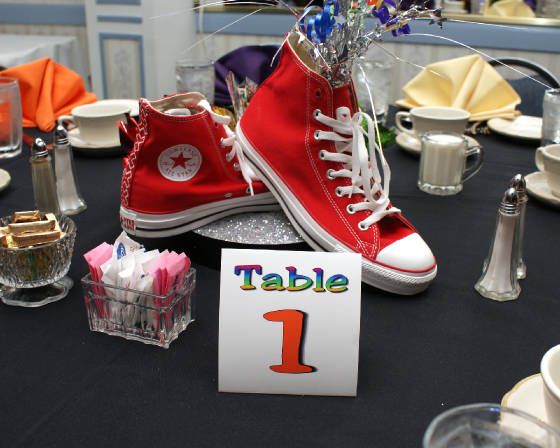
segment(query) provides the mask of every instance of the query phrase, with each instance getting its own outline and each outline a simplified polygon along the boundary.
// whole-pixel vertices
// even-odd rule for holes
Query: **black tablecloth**
[[[450,197],[432,197],[416,189],[418,159],[395,146],[385,149],[392,169],[391,199],[417,227],[436,255],[440,272],[432,286],[417,297],[398,297],[363,285],[358,397],[346,398],[224,394],[217,392],[219,253],[210,241],[193,235],[165,242],[165,247],[185,250],[195,261],[198,272],[198,320],[166,350],[89,331],[79,279],[87,272],[83,253],[103,241],[112,242],[120,231],[118,217],[121,159],[75,157],[80,184],[88,204],[88,210],[75,217],[79,231],[70,274],[76,284],[66,299],[37,310],[0,306],[0,446],[76,446],[193,447],[238,446],[316,446],[420,447],[423,431],[434,416],[452,406],[475,402],[498,402],[517,380],[538,371],[540,358],[548,348],[560,342],[558,322],[560,261],[559,212],[533,200],[528,203],[525,248],[528,278],[523,281],[520,300],[498,304],[479,296],[472,288],[481,271],[495,223],[497,205],[510,177],[519,172],[526,174],[534,171],[534,146],[506,140],[497,136],[480,136],[487,157],[481,172],[466,184],[462,194]],[[9,161],[0,161],[0,166],[12,173],[12,185],[0,195],[0,212],[3,216],[14,210],[29,209],[33,206],[29,164],[25,155]]]

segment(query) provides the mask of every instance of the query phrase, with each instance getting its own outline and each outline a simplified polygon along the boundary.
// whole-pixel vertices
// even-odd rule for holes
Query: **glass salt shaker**
[[[517,234],[516,247],[514,252],[514,256],[517,261],[517,278],[522,279],[526,278],[526,265],[523,259],[523,247],[525,228],[525,219],[526,207],[528,200],[528,196],[526,190],[526,184],[524,176],[522,174],[518,174],[513,178],[511,180],[509,186],[515,189],[518,195],[519,207],[520,211],[519,222],[517,229]]]
[[[68,135],[66,130],[63,126],[58,125],[54,133],[54,140],[53,147],[55,174],[57,193],[61,212],[66,215],[73,215],[79,213],[87,208],[87,206],[79,191],[76,181],[76,177],[71,146],[68,139]]]
[[[29,160],[31,165],[33,189],[36,209],[44,213],[49,213],[60,214],[60,209],[57,194],[56,184],[54,171],[52,165],[52,160],[46,145],[42,139],[38,138],[34,141],[31,150],[31,156]]]
[[[518,261],[514,253],[517,242],[516,230],[519,224],[520,212],[518,194],[514,188],[509,188],[504,194],[498,209],[495,232],[491,243],[488,257],[484,264],[483,273],[475,285],[475,288],[483,297],[498,301],[505,301],[517,299],[521,291],[517,276]]]

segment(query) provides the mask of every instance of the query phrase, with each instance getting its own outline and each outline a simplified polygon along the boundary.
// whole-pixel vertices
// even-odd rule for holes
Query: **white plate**
[[[411,154],[420,155],[421,151],[421,141],[416,137],[404,132],[397,135],[396,140],[397,144],[405,150]],[[469,136],[464,136],[467,138],[469,146],[479,146],[479,143],[473,138]]]
[[[68,131],[68,138],[71,145],[76,148],[83,149],[102,149],[120,147],[120,141],[121,140],[117,139],[111,142],[102,142],[98,143],[94,142],[88,142],[82,139],[80,133],[79,128],[74,128]]]
[[[115,105],[113,104],[123,105],[129,107],[131,116],[137,117],[139,114],[139,100],[129,99],[109,99],[105,100],[100,100],[93,104],[104,104],[108,105],[110,104]]]
[[[509,120],[501,118],[491,118],[487,123],[489,128],[493,131],[499,134],[514,138],[526,140],[536,141],[540,142],[542,133],[542,118],[532,116],[522,115],[513,120]]]
[[[11,180],[11,176],[10,175],[6,170],[0,169],[0,191],[4,190],[9,184]]]
[[[520,410],[532,415],[546,423],[550,424],[546,410],[544,400],[543,380],[540,373],[529,376],[518,382],[502,399],[501,405],[511,408]]]
[[[530,195],[537,199],[547,203],[555,206],[560,207],[560,198],[553,195],[548,185],[545,174],[539,171],[538,171],[525,176],[527,191]]]

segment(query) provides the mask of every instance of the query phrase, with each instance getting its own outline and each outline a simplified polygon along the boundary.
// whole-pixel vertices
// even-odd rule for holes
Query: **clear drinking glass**
[[[184,59],[176,62],[176,84],[177,92],[199,92],[203,94],[211,105],[214,102],[215,74],[213,62],[207,59]]]
[[[560,143],[560,89],[550,89],[545,92],[543,102],[543,112],[542,135],[542,147],[551,144]]]
[[[560,0],[537,0],[536,13],[537,17],[554,18],[560,18]]]
[[[421,141],[422,148],[419,171],[418,186],[421,190],[434,195],[451,195],[459,193],[463,187],[463,183],[477,173],[482,166],[483,156],[482,147],[478,146],[469,147],[469,143],[464,135],[434,131],[422,134]],[[473,165],[467,168],[467,158],[474,155],[478,156]]]
[[[392,74],[391,74],[393,65],[390,61],[374,60],[364,60],[355,65],[353,71],[353,78],[356,89],[357,98],[361,109],[373,117],[373,113],[370,99],[368,91],[369,86],[375,109],[375,114],[379,123],[385,124],[389,102]]]
[[[451,409],[437,416],[429,425],[424,435],[422,448],[556,448],[560,447],[560,434],[553,428],[527,413],[493,404],[472,404]]]
[[[21,153],[22,149],[21,140],[22,142],[22,115],[20,95],[18,81],[14,78],[0,76],[0,158],[8,158],[16,156]]]

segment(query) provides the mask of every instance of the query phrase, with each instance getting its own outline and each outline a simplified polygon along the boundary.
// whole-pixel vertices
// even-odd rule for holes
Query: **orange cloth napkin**
[[[37,127],[46,133],[54,128],[57,117],[70,113],[73,108],[80,105],[95,102],[96,98],[94,93],[86,91],[82,78],[74,71],[48,58],[43,58],[35,61],[10,68],[0,72],[0,76],[8,76],[18,79],[22,105],[23,127]]]

